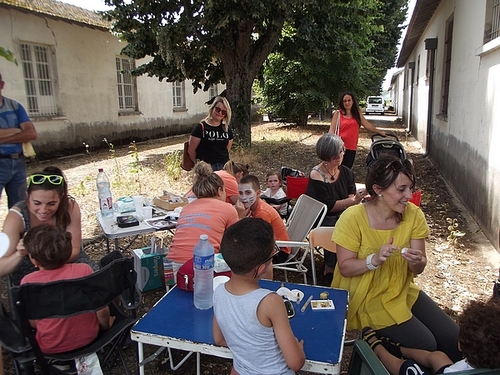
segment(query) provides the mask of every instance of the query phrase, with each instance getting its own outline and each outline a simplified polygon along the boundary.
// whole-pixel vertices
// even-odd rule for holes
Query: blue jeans
[[[212,163],[211,166],[214,172],[217,171],[222,170],[224,167],[225,163],[217,162],[216,163]]]
[[[26,190],[27,178],[25,160],[24,158],[15,159],[5,158],[0,158],[0,198],[4,188],[8,198],[8,208],[11,208],[15,203],[26,199]]]

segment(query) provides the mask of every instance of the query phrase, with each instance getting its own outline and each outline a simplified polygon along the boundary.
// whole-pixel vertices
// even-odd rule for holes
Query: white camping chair
[[[290,241],[276,241],[277,245],[281,247],[291,247],[291,253],[286,261],[278,264],[274,264],[273,268],[283,270],[285,275],[285,281],[288,281],[287,275],[287,271],[303,273],[305,283],[307,284],[307,273],[308,269],[303,264],[308,252],[306,249],[301,255],[300,250],[303,247],[310,249],[313,284],[316,285],[316,276],[314,260],[314,248],[308,245],[310,243],[305,241],[307,236],[315,224],[321,223],[326,215],[327,209],[326,205],[304,194],[299,197],[287,222],[286,226]]]

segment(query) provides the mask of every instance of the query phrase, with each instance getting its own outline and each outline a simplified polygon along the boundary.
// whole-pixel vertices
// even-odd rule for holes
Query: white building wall
[[[500,37],[484,45],[485,19],[491,18],[491,12],[487,11],[487,1],[472,1],[448,0],[441,2],[416,46],[408,61],[415,61],[420,53],[421,58],[419,81],[415,89],[415,98],[413,110],[416,117],[413,133],[426,149],[426,143],[429,102],[429,85],[425,78],[426,54],[424,41],[428,38],[437,38],[436,66],[431,116],[430,151],[431,158],[494,245],[498,247],[500,222],[500,146],[500,48]],[[444,67],[445,33],[446,23],[453,16],[453,33],[450,84],[447,116],[441,113]]]
[[[18,11],[14,9],[0,8],[0,24],[2,28],[0,35],[0,45],[13,51],[19,61],[21,44],[27,42],[52,46],[54,72],[56,76],[61,110],[60,115],[48,119],[32,118],[39,134],[39,139],[33,143],[38,153],[59,152],[66,149],[83,148],[83,141],[91,146],[100,146],[105,136],[111,142],[118,143],[189,132],[194,124],[204,117],[208,108],[205,103],[209,98],[207,92],[199,91],[194,95],[190,81],[185,83],[186,111],[174,112],[172,101],[172,84],[153,77],[141,76],[137,78],[138,113],[119,114],[117,79],[115,59],[125,45],[106,30],[72,23],[38,14]],[[27,108],[22,65],[17,66],[0,58],[0,71],[6,83],[3,95],[19,101]],[[219,86],[220,92],[225,87]]]

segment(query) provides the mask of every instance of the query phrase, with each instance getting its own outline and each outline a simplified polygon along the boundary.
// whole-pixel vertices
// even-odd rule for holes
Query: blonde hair
[[[208,114],[204,120],[208,120],[212,118],[212,112],[218,103],[223,103],[226,109],[226,115],[222,120],[222,122],[223,130],[227,132],[229,123],[230,123],[231,119],[231,109],[230,105],[228,101],[225,97],[217,96],[214,100],[210,107],[209,106]]]
[[[203,161],[198,161],[194,168],[194,183],[192,189],[197,198],[210,198],[217,197],[219,192],[219,188],[224,188],[224,184],[222,179],[218,175],[213,172],[211,165]]]
[[[223,169],[234,177],[239,173],[243,173],[243,177],[249,173],[249,167],[248,163],[247,165],[229,160],[229,161],[225,163]]]

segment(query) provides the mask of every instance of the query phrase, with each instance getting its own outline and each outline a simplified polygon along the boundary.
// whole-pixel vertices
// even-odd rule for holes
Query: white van
[[[383,115],[385,111],[384,108],[385,105],[384,100],[382,96],[368,96],[366,101],[366,105],[365,114],[374,113],[379,113]]]

